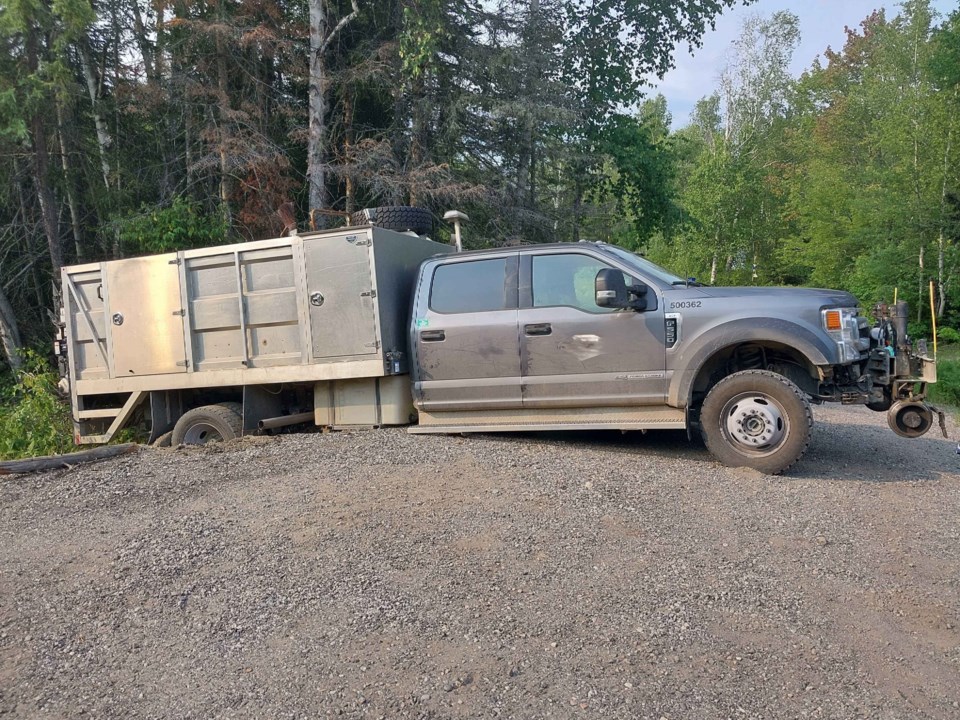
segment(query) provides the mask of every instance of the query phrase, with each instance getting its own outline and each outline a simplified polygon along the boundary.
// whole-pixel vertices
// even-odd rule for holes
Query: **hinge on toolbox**
[[[372,341],[374,342],[367,343],[363,346],[366,347],[370,347],[375,349],[379,349],[380,345],[379,341]]]
[[[172,316],[177,316],[184,317],[186,313],[185,314],[185,309],[180,309],[172,312]]]
[[[182,261],[180,258],[176,258],[167,262],[169,263],[167,264],[176,265],[181,265]]]
[[[368,292],[364,292],[360,293],[361,298],[362,297],[369,297],[373,298],[377,297],[377,293],[376,290],[372,290]]]
[[[183,361],[179,361],[174,364],[178,367],[190,368],[189,367],[189,360],[185,360]]]

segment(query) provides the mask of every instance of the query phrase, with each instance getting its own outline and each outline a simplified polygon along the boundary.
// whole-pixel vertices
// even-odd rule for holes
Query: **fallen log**
[[[101,460],[133,452],[139,448],[138,443],[126,443],[118,445],[109,445],[67,454],[38,457],[21,460],[5,461],[0,461],[0,475],[16,474],[71,467],[77,464]]]

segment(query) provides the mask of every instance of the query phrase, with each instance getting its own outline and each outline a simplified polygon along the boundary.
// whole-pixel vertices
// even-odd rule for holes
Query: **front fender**
[[[675,407],[686,407],[690,400],[696,378],[705,363],[720,350],[750,342],[775,342],[797,350],[814,366],[826,366],[840,364],[839,351],[835,343],[818,335],[802,325],[783,319],[766,317],[739,319],[715,326],[681,344],[672,362],[668,362],[674,369],[668,392],[668,405]]]

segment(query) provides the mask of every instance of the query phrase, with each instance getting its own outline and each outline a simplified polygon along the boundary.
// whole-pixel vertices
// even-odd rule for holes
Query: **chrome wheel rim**
[[[729,400],[724,407],[720,420],[725,435],[732,447],[744,454],[759,456],[772,454],[782,445],[789,433],[787,414],[783,407],[772,398],[761,393],[744,393]]]
[[[211,424],[202,422],[191,425],[184,435],[184,444],[195,445],[205,444],[211,442],[222,441],[223,437],[219,430]]]

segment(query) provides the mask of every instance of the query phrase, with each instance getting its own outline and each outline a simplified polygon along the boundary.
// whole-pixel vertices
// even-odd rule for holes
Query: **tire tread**
[[[433,228],[433,215],[428,209],[406,206],[381,206],[364,209],[353,213],[350,218],[351,224],[357,225],[368,224],[401,232],[412,231],[418,234],[429,234]]]
[[[241,437],[243,428],[242,409],[241,403],[233,402],[226,402],[217,404],[197,407],[188,411],[181,416],[174,427],[171,437],[171,445],[176,446],[183,444],[183,440],[190,422],[200,418],[206,418],[220,423],[233,434],[234,438],[224,438],[232,439]]]
[[[796,451],[795,456],[782,466],[765,468],[757,467],[746,462],[741,462],[737,466],[751,467],[771,475],[777,475],[791,468],[807,451],[812,435],[811,430],[814,423],[812,410],[806,394],[794,383],[783,375],[766,370],[753,369],[736,372],[721,379],[709,392],[701,410],[701,429],[706,446],[715,457],[723,463],[724,447],[717,447],[718,438],[707,432],[705,417],[708,422],[713,409],[712,404],[719,401],[720,396],[713,393],[718,389],[748,377],[759,377],[775,381],[799,400],[803,409],[806,428],[802,428],[803,445]],[[720,443],[727,445],[721,434]],[[762,461],[770,458],[758,458]],[[759,461],[759,465],[765,464]]]

